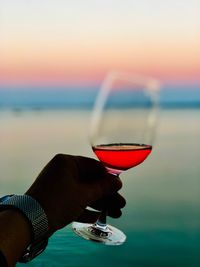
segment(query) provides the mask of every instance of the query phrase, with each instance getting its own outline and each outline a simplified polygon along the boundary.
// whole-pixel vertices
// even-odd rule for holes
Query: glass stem
[[[97,227],[102,230],[106,230],[107,228],[106,218],[107,214],[107,210],[103,210],[101,213],[100,217],[99,218],[95,224],[96,226]]]
[[[101,214],[98,220],[96,221],[95,226],[101,230],[103,231],[107,230],[107,221],[106,219],[107,215],[107,211],[105,208],[101,213]],[[121,171],[119,172],[115,172],[117,171],[109,168],[106,168],[108,172],[109,173],[118,177],[120,176],[118,175],[122,172]]]

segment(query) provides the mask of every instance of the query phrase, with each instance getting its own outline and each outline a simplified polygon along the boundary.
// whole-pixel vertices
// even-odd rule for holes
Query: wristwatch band
[[[31,223],[33,230],[33,240],[36,241],[41,238],[41,234],[43,236],[48,230],[48,220],[46,215],[40,204],[34,199],[27,195],[18,196],[20,195],[14,195],[6,200],[2,203],[5,208],[11,206],[15,208],[20,210],[27,218]]]
[[[0,199],[0,211],[12,208],[19,210],[27,219],[31,226],[32,230],[32,239],[31,243],[24,253],[24,254],[20,260],[21,262],[25,262],[29,261],[43,251],[47,245],[48,241],[47,237],[48,227],[48,220],[46,215],[43,209],[39,203],[33,198],[27,195],[9,195],[11,196],[6,196]]]

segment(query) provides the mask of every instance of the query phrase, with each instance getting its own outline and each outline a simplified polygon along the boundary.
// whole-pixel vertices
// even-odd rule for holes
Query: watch
[[[19,260],[19,262],[21,262],[25,263],[30,261],[44,251],[48,243],[48,239],[47,235],[48,231],[48,220],[46,215],[45,212],[41,206],[35,199],[30,196],[26,195],[7,195],[1,198],[0,199],[0,211],[6,210],[9,209],[13,209],[17,210],[22,214],[23,214],[29,223],[31,227],[32,231],[32,238],[31,242],[27,248],[25,250],[22,256]]]

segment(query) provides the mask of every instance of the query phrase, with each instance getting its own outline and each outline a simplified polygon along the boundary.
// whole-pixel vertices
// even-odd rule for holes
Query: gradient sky
[[[47,85],[80,85],[92,84],[100,81],[107,71],[114,69],[124,70],[151,75],[165,82],[175,84],[200,84],[200,0],[170,0],[166,1],[158,0],[28,0],[0,0],[0,86],[7,85],[18,86]]]

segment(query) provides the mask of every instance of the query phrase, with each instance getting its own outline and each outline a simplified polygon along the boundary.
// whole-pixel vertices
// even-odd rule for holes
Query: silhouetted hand
[[[73,221],[89,222],[91,223],[96,221],[101,213],[98,212],[86,210],[86,207],[89,206],[97,210],[101,210],[106,208],[109,216],[117,218],[121,215],[121,210],[119,210],[125,206],[125,199],[119,194],[117,192],[122,186],[120,179],[115,176],[108,174],[102,164],[96,160],[84,157],[58,154],[49,162],[39,175],[34,183],[26,193],[36,199],[44,209],[47,215],[49,222],[49,236],[55,231],[65,226]]]

